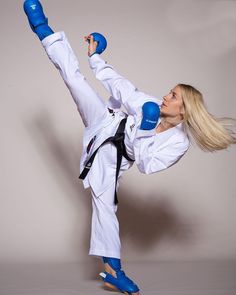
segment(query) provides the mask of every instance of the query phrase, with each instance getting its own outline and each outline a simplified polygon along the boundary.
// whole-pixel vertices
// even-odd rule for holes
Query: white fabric
[[[111,106],[113,101],[117,101],[121,104],[123,104],[129,114],[126,126],[126,134],[125,143],[129,156],[134,159],[140,171],[147,174],[153,173],[168,168],[179,160],[187,150],[189,146],[189,140],[183,128],[183,124],[182,123],[164,132],[157,134],[155,129],[147,131],[139,129],[142,118],[142,105],[147,101],[153,101],[161,105],[161,100],[140,91],[129,81],[117,73],[112,66],[107,64],[98,54],[94,54],[89,60],[90,65],[97,79],[101,81],[106,89],[109,91],[112,97],[109,102]]]
[[[89,58],[89,63],[91,68],[96,76],[110,93],[111,96],[107,104],[103,100],[90,86],[83,75],[80,73],[79,64],[67,39],[64,32],[59,32],[45,38],[42,43],[50,59],[58,69],[72,96],[76,104],[85,126],[83,142],[83,150],[80,165],[80,171],[84,169],[84,164],[96,148],[108,137],[114,135],[121,119],[127,116],[124,112],[118,110],[122,103],[127,111],[128,115],[125,133],[125,143],[128,155],[133,159],[141,172],[147,174],[157,172],[167,168],[177,162],[187,150],[189,146],[189,140],[181,124],[164,132],[157,134],[155,129],[147,131],[139,129],[142,118],[142,105],[147,101],[152,101],[157,102],[160,106],[161,100],[137,90],[137,88],[125,78],[121,76],[97,54]],[[93,210],[91,232],[90,255],[103,256],[120,258],[119,226],[116,215],[117,206],[114,205],[114,196],[116,165],[116,149],[112,144],[108,143],[101,148],[98,152],[88,175],[83,182],[85,188],[91,186]],[[119,176],[133,165],[123,157]],[[88,155],[86,149],[88,144],[95,135],[97,137]],[[116,110],[113,115],[108,112],[107,106]]]

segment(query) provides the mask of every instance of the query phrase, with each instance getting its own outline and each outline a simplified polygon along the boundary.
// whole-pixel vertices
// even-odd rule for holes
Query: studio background
[[[82,122],[70,95],[57,71],[49,61],[37,37],[32,33],[22,9],[22,1],[0,1],[1,56],[1,91],[0,124],[1,134],[0,157],[0,263],[63,262],[76,262],[91,259],[88,254],[90,232],[91,202],[89,190],[84,190],[82,182],[78,180],[83,130]],[[141,1],[130,0],[110,1],[42,0],[45,12],[54,31],[65,31],[70,42],[79,59],[81,70],[95,89],[107,100],[109,95],[94,77],[88,65],[87,46],[82,37],[94,31],[103,33],[108,41],[108,47],[102,57],[141,90],[160,98],[179,82],[193,85],[203,93],[209,111],[217,117],[236,117],[236,39],[235,35],[236,17],[236,1],[159,1],[155,0]],[[120,183],[118,216],[120,221],[123,259],[134,261],[236,259],[235,213],[236,169],[236,146],[214,154],[206,153],[193,146],[180,162],[167,170],[153,175],[142,175],[135,166],[125,173]]]

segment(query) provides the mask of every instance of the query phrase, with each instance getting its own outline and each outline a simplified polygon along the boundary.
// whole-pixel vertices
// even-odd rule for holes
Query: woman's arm
[[[136,165],[140,171],[145,174],[151,174],[156,172],[161,171],[171,166],[179,161],[189,148],[189,141],[187,136],[182,137],[176,136],[172,136],[168,139],[163,133],[162,135],[158,134],[156,136],[155,130],[145,131],[141,130],[137,130],[136,136],[134,140],[133,145],[134,152]]]
[[[95,75],[97,79],[101,81],[104,86],[109,92],[112,97],[120,103],[124,105],[126,109],[129,114],[134,115],[140,113],[140,109],[145,102],[149,101],[153,101],[158,103],[157,99],[151,96],[139,91],[131,82],[116,72],[112,66],[108,64],[103,60],[99,54],[94,53],[96,50],[96,42],[94,42],[92,36],[90,36],[90,41],[88,49],[89,60],[90,66]],[[159,100],[159,105],[161,102]]]

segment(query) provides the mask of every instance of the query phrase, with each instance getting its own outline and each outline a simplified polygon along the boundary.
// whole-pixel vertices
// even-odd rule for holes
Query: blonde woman
[[[140,171],[147,174],[154,173],[167,168],[176,163],[185,154],[189,147],[189,134],[193,137],[199,147],[207,151],[212,151],[224,149],[230,145],[236,143],[236,139],[230,130],[226,129],[220,121],[216,119],[206,110],[201,93],[190,85],[179,84],[172,88],[161,100],[140,91],[129,81],[117,73],[112,66],[106,63],[96,51],[97,45],[92,35],[85,36],[85,42],[89,41],[88,52],[90,66],[96,77],[110,93],[110,98],[107,103],[92,89],[80,71],[78,61],[63,31],[55,34],[49,26],[41,5],[38,0],[26,0],[23,5],[32,29],[40,39],[50,59],[59,71],[75,102],[85,126],[83,142],[83,152],[81,158],[81,177],[85,188],[91,187],[93,213],[92,214],[90,247],[89,254],[102,258],[106,270],[100,274],[106,286],[113,289],[117,289],[123,293],[135,295],[139,294],[139,288],[125,273],[121,268],[120,251],[119,225],[116,215],[118,204],[116,193],[116,184],[121,174],[135,163]],[[154,108],[154,118],[150,116],[150,106],[152,112]],[[120,110],[121,105],[125,107],[127,113]],[[157,114],[160,106],[160,118]]]

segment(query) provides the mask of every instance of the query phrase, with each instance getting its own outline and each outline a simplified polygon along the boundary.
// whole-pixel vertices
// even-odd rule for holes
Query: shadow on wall
[[[193,221],[185,219],[185,216],[180,216],[167,200],[170,196],[165,196],[157,191],[155,192],[156,198],[152,196],[145,196],[145,200],[140,200],[136,192],[128,191],[127,187],[119,189],[119,208],[117,214],[120,224],[121,240],[128,243],[137,250],[144,254],[147,251],[158,247],[159,243],[165,239],[173,240],[176,243],[192,243],[195,238],[196,229],[193,225]],[[54,170],[55,182],[59,185],[66,195],[72,197],[72,200],[78,208],[78,212],[81,210],[81,201],[87,212],[91,212],[91,203],[89,190],[84,190],[82,182],[77,179],[79,171],[79,156],[82,150],[68,142],[66,142],[60,138],[48,112],[44,110],[39,113],[38,117],[34,117],[32,121],[24,122],[27,130],[42,159],[46,161],[48,166],[53,166]],[[78,236],[78,231],[75,227],[74,242],[73,248],[78,249],[78,240],[84,239],[84,248],[80,249],[86,258],[88,254],[90,231],[90,215],[88,213],[86,222],[83,222],[86,226],[83,231],[82,235]],[[84,277],[92,279],[97,278],[99,273],[103,268],[100,260],[93,260],[92,266],[84,267]],[[78,213],[78,225],[81,221],[81,217]],[[147,203],[147,199],[153,200]],[[77,196],[85,196],[83,198]]]
[[[196,237],[196,230],[194,222],[188,218],[182,215],[180,216],[169,200],[171,196],[163,195],[162,193],[156,192],[152,195],[146,195],[144,199],[140,200],[136,193],[124,189],[119,192],[120,199],[119,197],[120,202],[119,209],[117,214],[120,221],[120,225],[121,237],[129,243],[135,245],[136,250],[144,253],[154,248],[158,247],[158,244],[164,240],[170,240],[177,244],[192,244]],[[136,202],[137,196],[140,201]]]

